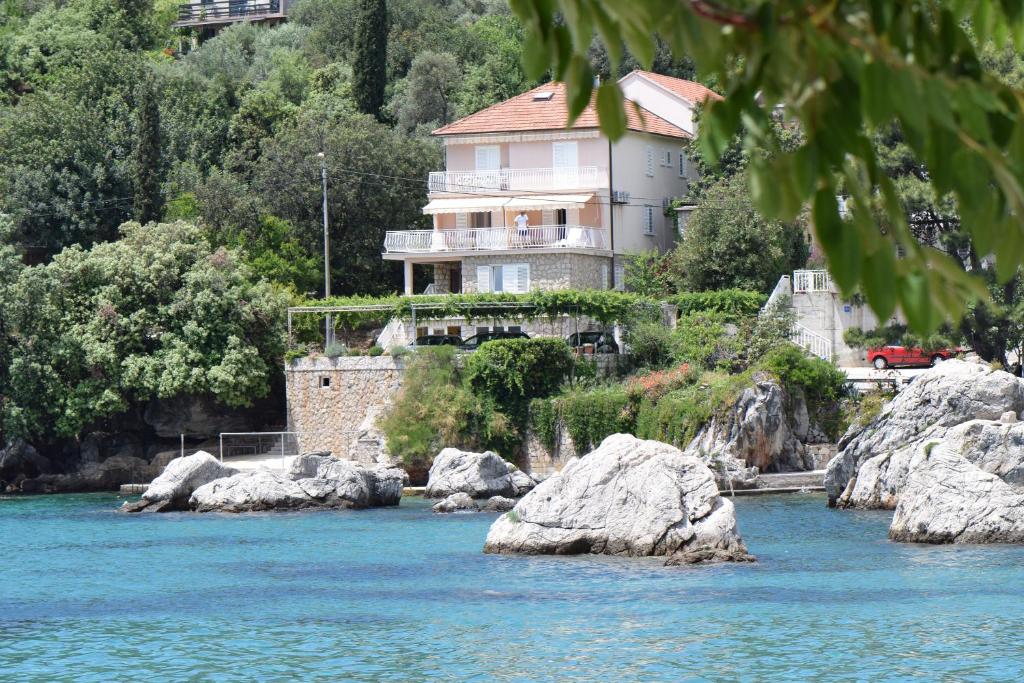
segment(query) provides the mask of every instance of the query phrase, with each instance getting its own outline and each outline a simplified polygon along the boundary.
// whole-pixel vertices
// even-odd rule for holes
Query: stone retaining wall
[[[321,357],[298,358],[285,366],[287,406],[289,431],[299,432],[299,452],[327,450],[340,457],[350,457],[361,461],[373,459],[367,451],[367,441],[377,439],[374,426],[376,418],[389,404],[400,388],[404,366],[402,358],[358,356],[333,358]]]

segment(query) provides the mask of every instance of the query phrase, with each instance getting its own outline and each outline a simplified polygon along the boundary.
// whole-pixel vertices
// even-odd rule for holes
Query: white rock
[[[435,504],[432,509],[434,513],[451,513],[461,511],[470,511],[475,512],[479,509],[476,501],[466,493],[462,492],[458,492],[449,496]]]
[[[1020,412],[1024,407],[1024,382],[1007,372],[992,369],[986,365],[951,359],[917,376],[912,383],[883,408],[880,414],[866,426],[851,429],[840,441],[841,451],[830,461],[826,470],[825,485],[831,504],[865,507],[894,507],[896,500],[882,491],[891,491],[894,496],[906,474],[906,466],[915,452],[930,440],[941,439],[951,428],[972,420],[995,421],[1009,411]],[[864,465],[873,459],[873,464],[864,469]]]
[[[445,448],[435,457],[429,472],[425,495],[430,498],[443,498],[455,493],[463,492],[474,498],[488,498],[496,495],[507,496],[515,496],[517,490],[504,459],[492,452],[477,453],[459,450],[455,448]]]
[[[186,509],[190,497],[196,489],[212,481],[237,474],[237,470],[223,464],[212,455],[204,451],[200,451],[192,455],[176,458],[169,462],[163,472],[152,481],[137,504],[126,504],[124,509],[133,512],[142,511],[147,509],[165,511],[176,509]]]
[[[483,550],[490,553],[563,554],[596,553],[633,556],[671,556],[676,561],[715,559],[751,560],[738,533],[732,503],[720,497],[712,473],[698,458],[685,455],[674,446],[654,441],[644,441],[626,433],[609,436],[595,451],[581,458],[572,459],[561,471],[544,481],[492,525]]]
[[[889,533],[891,540],[909,542],[948,543],[1024,543],[1024,493],[993,474],[982,470],[944,443],[919,451],[910,464],[910,471],[894,514]]]
[[[255,470],[216,480],[196,489],[190,499],[190,507],[199,512],[217,511],[230,512],[242,512],[281,509],[294,509],[316,506],[316,501],[304,489],[299,481],[293,481],[284,474],[264,468]]]

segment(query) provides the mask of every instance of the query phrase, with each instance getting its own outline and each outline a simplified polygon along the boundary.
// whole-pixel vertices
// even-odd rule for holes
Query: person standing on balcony
[[[527,242],[529,225],[529,219],[525,211],[526,210],[521,210],[514,220],[516,227],[520,244],[524,244]]]

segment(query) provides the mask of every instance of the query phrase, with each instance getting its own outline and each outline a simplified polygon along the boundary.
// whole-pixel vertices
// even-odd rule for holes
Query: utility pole
[[[324,254],[324,292],[325,300],[330,298],[331,294],[329,253],[329,227],[327,193],[327,174],[325,154],[322,150],[317,155],[321,165],[322,196],[323,232]],[[332,316],[328,313],[326,317],[324,350],[333,343],[333,333]]]

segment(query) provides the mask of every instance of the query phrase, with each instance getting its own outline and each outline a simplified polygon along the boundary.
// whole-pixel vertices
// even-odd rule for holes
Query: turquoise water
[[[1014,680],[1024,672],[1024,547],[909,547],[886,541],[888,514],[829,511],[819,495],[737,499],[741,530],[759,564],[667,569],[652,561],[593,557],[532,558],[484,556],[480,551],[493,514],[433,516],[423,500],[405,499],[400,509],[235,516],[182,514],[127,516],[112,512],[118,501],[113,495],[0,498],[0,680],[153,680],[605,680]]]

